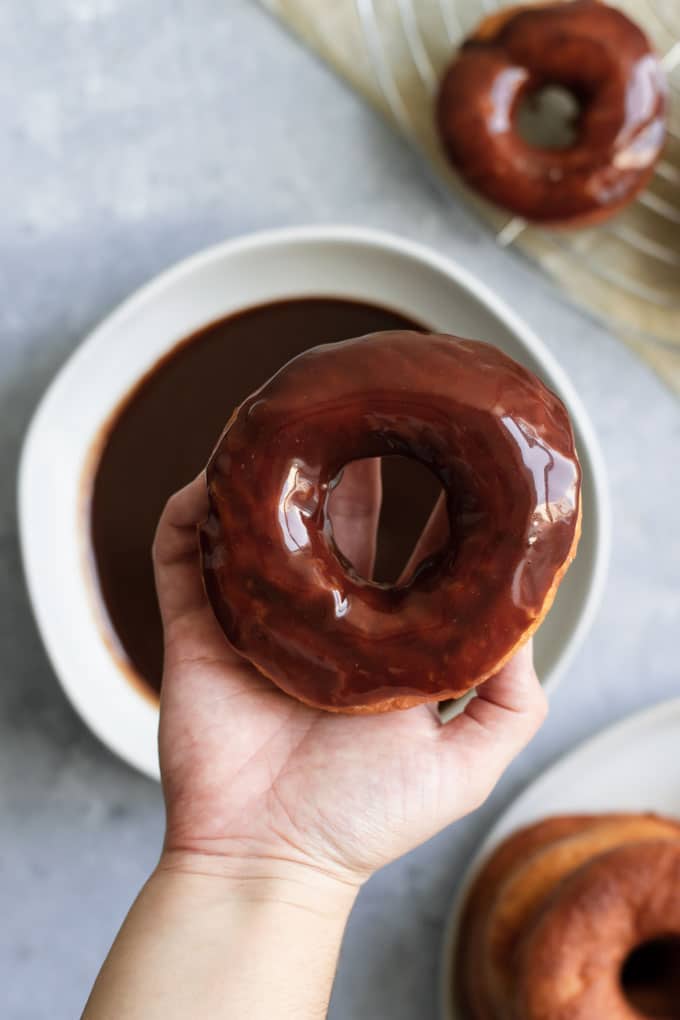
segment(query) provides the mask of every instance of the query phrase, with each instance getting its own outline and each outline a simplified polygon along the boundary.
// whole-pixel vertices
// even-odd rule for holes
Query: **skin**
[[[430,705],[384,715],[346,716],[325,713],[296,702],[275,688],[232,650],[214,618],[203,591],[195,530],[208,511],[204,478],[200,477],[169,500],[159,524],[154,549],[156,580],[165,633],[165,662],[161,701],[159,747],[168,828],[160,861],[130,912],[102,968],[83,1015],[86,1020],[176,1020],[246,1016],[251,1020],[325,1017],[342,934],[358,889],[373,872],[479,806],[512,760],[532,737],[546,714],[545,700],[533,669],[530,646],[525,646],[498,675],[484,685],[463,714],[442,727]],[[381,495],[378,462],[352,464],[332,496],[331,515],[337,543],[366,577],[372,572]],[[436,509],[412,557],[415,564],[442,539],[442,514]]]

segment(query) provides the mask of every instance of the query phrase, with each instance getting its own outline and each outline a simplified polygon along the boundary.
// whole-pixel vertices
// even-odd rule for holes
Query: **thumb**
[[[475,807],[484,801],[511,762],[529,742],[543,723],[547,713],[547,700],[534,669],[532,651],[532,641],[528,641],[500,671],[477,689],[477,694],[458,717],[441,727],[441,738],[444,757],[449,759],[446,767],[463,769],[465,775],[470,777],[470,795]]]

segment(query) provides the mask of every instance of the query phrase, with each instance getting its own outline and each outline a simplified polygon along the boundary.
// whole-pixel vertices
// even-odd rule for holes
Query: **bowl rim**
[[[47,655],[64,694],[92,732],[117,756],[152,778],[160,778],[157,769],[84,706],[79,686],[61,655],[61,640],[49,623],[49,600],[40,591],[40,571],[34,566],[29,546],[31,531],[31,466],[53,401],[79,370],[81,361],[100,345],[111,331],[120,328],[176,286],[222,260],[242,257],[265,250],[273,251],[321,244],[369,249],[378,255],[403,257],[449,279],[500,322],[548,374],[564,398],[582,438],[578,453],[582,462],[589,461],[596,520],[591,521],[594,537],[590,583],[576,622],[559,653],[557,661],[544,685],[548,693],[554,690],[590,626],[605,586],[611,543],[611,514],[607,477],[600,446],[588,414],[573,384],[560,364],[529,326],[485,284],[455,261],[418,242],[375,228],[331,224],[274,228],[232,238],[201,250],[166,268],[127,297],[86,334],[55,374],[36,406],[24,436],[18,468],[17,505],[20,550],[29,601]],[[138,690],[137,694],[157,720],[158,706]],[[177,342],[169,336],[166,352]],[[80,583],[88,584],[83,570]]]

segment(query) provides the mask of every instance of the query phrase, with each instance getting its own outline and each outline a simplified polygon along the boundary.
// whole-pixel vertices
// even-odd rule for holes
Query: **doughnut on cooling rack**
[[[262,4],[286,24],[387,118],[421,153],[449,193],[461,196],[473,207],[502,246],[512,248],[540,265],[570,299],[608,324],[611,329],[630,344],[680,393],[680,4],[675,0],[616,0],[615,4],[644,29],[662,60],[669,84],[668,140],[649,186],[620,214],[605,223],[586,229],[563,231],[532,226],[517,216],[503,213],[465,188],[449,165],[440,146],[433,115],[438,82],[459,43],[472,33],[483,18],[510,5],[500,0],[261,0]]]

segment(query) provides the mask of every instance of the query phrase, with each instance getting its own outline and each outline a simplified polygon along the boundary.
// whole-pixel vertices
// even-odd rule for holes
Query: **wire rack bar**
[[[680,30],[680,21],[673,26],[667,19],[666,12],[662,10],[663,4],[657,0],[648,0],[648,5],[653,16],[662,28],[672,39],[676,39]],[[674,4],[678,0],[673,0]]]
[[[680,224],[680,209],[648,190],[641,193],[638,197],[638,202],[645,207],[649,209],[673,223]]]
[[[656,169],[656,173],[664,180],[670,183],[676,184],[680,187],[680,170],[666,160],[660,160],[657,164]]]
[[[453,44],[458,42],[462,35],[462,26],[454,4],[451,0],[438,0],[438,7],[440,11],[449,43]]]
[[[652,288],[625,274],[610,268],[602,261],[597,260],[587,253],[579,252],[577,257],[571,249],[568,243],[553,235],[552,240],[556,247],[576,261],[581,268],[585,268],[604,281],[659,308],[670,309],[680,309],[680,295]]]
[[[515,241],[529,224],[522,217],[516,216],[510,219],[501,229],[496,235],[496,240],[501,247],[507,247]]]
[[[408,132],[410,128],[410,118],[398,88],[391,69],[385,54],[374,6],[373,0],[355,0],[357,12],[359,16],[368,50],[373,62],[373,69],[380,87],[394,117]]]
[[[680,266],[680,253],[647,237],[631,227],[620,223],[614,223],[608,228],[608,232],[640,251],[659,261],[672,266]]]
[[[661,64],[667,73],[673,72],[680,62],[680,39],[670,49],[661,60]]]
[[[420,32],[416,13],[412,0],[397,0],[398,7],[404,32],[414,64],[425,87],[430,94],[434,93],[437,83],[437,74],[427,51]]]

